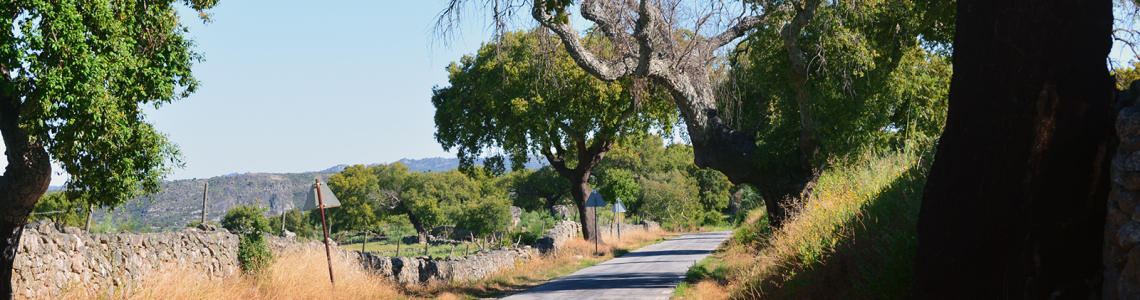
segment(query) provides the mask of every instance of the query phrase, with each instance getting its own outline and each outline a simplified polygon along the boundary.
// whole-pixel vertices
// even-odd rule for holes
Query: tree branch
[[[568,23],[561,23],[555,20],[555,16],[548,13],[539,5],[533,5],[532,15],[538,22],[558,35],[570,56],[586,72],[602,80],[611,81],[634,74],[637,66],[637,59],[629,55],[625,55],[620,58],[607,61],[586,49],[579,39],[579,33]]]
[[[755,26],[767,19],[767,11],[763,15],[757,16],[749,16],[742,19],[735,25],[727,29],[723,32],[704,41],[700,47],[702,58],[709,58],[718,49],[724,46],[745,34]]]

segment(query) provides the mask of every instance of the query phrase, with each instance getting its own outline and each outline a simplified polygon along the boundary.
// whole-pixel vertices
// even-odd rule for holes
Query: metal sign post
[[[594,233],[595,243],[595,253],[598,254],[598,242],[600,239],[600,233],[598,227],[597,207],[603,207],[606,205],[600,194],[596,189],[594,189],[588,199],[585,207],[595,207],[595,229]]]
[[[621,226],[619,219],[622,215],[620,214],[626,212],[626,210],[620,198],[617,198],[612,210],[615,214],[614,219],[615,217],[615,221],[617,228],[618,237],[619,243],[621,240],[621,234],[620,230]]]
[[[326,253],[326,257],[328,262],[330,281],[335,289],[335,281],[332,268],[331,259],[331,253],[328,235],[328,227],[325,212],[325,208],[337,207],[341,205],[339,201],[326,185],[322,185],[319,179],[315,179],[315,183],[311,189],[303,210],[320,209],[321,213],[322,224]],[[326,203],[325,198],[329,198]]]

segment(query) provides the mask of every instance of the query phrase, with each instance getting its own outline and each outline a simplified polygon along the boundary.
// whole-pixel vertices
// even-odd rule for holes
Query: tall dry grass
[[[678,291],[678,299],[762,298],[815,299],[861,298],[876,299],[898,298],[905,295],[915,243],[914,232],[925,174],[925,164],[919,153],[897,153],[867,160],[861,164],[833,169],[822,174],[811,200],[797,202],[795,209],[798,213],[786,221],[783,228],[772,233],[766,226],[766,217],[760,212],[751,214],[736,231],[726,247],[690,269],[689,279],[695,283],[685,285]]]
[[[279,256],[269,273],[263,278],[253,278],[246,276],[233,276],[224,280],[210,278],[199,272],[186,269],[173,269],[154,272],[130,288],[114,293],[103,291],[67,291],[61,299],[398,299],[407,298],[390,282],[367,272],[343,257],[333,256],[333,269],[337,284],[335,289],[330,283],[325,253],[321,251],[300,251]]]
[[[579,238],[569,241],[564,248],[554,253],[516,264],[515,268],[501,270],[483,280],[419,286],[402,286],[370,273],[343,256],[333,255],[333,266],[336,283],[335,289],[329,282],[328,266],[324,251],[301,251],[283,254],[277,258],[270,272],[262,278],[235,276],[223,280],[210,278],[198,271],[186,269],[171,269],[155,272],[130,287],[116,292],[104,291],[70,290],[55,299],[320,299],[415,299],[424,298],[447,299],[462,299],[515,293],[608,259],[674,235],[657,229],[651,232],[625,233],[619,243],[615,237],[602,237],[608,243],[600,245],[601,255],[594,255],[594,244]]]

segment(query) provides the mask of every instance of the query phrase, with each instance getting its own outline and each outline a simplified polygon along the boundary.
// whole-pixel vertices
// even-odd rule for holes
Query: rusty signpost
[[[315,182],[311,189],[303,210],[320,209],[326,254],[329,269],[330,281],[335,289],[335,281],[332,268],[331,260],[330,241],[328,237],[328,227],[325,214],[325,208],[337,207],[340,206],[340,202],[326,185],[321,184],[320,179],[315,179]]]

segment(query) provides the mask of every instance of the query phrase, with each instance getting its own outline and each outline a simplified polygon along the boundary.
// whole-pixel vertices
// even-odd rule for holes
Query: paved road
[[[637,250],[620,257],[578,271],[570,275],[556,279],[526,291],[504,298],[506,300],[552,299],[619,299],[623,300],[644,299],[667,299],[671,297],[677,283],[683,280],[688,267],[710,254],[720,243],[731,235],[731,231],[721,231],[693,234],[688,234]]]

